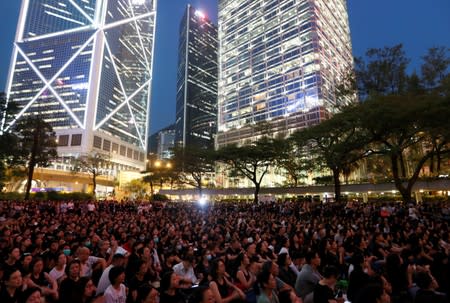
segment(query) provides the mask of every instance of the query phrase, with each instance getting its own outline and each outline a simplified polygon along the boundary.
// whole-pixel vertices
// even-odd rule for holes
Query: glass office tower
[[[141,169],[145,167],[151,85],[156,17],[156,0],[23,0],[19,20],[7,88],[8,97],[19,105],[20,111],[12,121],[2,121],[2,129],[8,129],[21,118],[32,115],[39,115],[52,124],[58,136],[58,153],[62,158],[95,152],[99,152],[110,155],[115,169]],[[65,169],[64,162],[58,164],[58,168]]]
[[[219,0],[219,41],[220,45],[218,115],[218,127],[217,146],[222,146],[233,143],[244,144],[258,138],[258,125],[264,125],[271,133],[288,135],[295,130],[319,123],[335,111],[337,103],[347,103],[353,100],[335,100],[335,87],[353,67],[353,62],[346,0]]]
[[[180,25],[179,58],[177,78],[176,126],[176,143],[180,146],[191,146],[207,148],[214,148],[214,138],[217,128],[217,96],[218,74],[218,39],[217,27],[201,11],[195,10],[192,6],[188,5],[184,16]]]

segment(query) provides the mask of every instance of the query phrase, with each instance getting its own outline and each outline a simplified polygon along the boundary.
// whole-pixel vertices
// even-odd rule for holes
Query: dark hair
[[[20,270],[16,268],[8,268],[4,270],[3,277],[3,282],[7,282],[14,273],[18,271],[20,272]]]
[[[271,273],[271,271],[273,263],[272,261],[267,261],[263,263],[261,271],[267,272]]]
[[[31,287],[33,288],[28,288],[19,294],[18,302],[21,303],[25,303],[28,299],[31,296],[36,292],[42,293],[40,289],[36,287]]]
[[[32,272],[34,267],[38,262],[43,262],[44,264],[43,258],[42,258],[38,256],[39,257],[34,257],[31,262],[30,265],[30,267],[29,267]]]
[[[208,286],[200,286],[193,292],[189,299],[188,303],[201,303],[205,292],[210,289]]]
[[[240,266],[242,262],[244,259],[244,253],[239,253],[235,261],[235,264],[238,266]]]
[[[118,260],[125,259],[125,256],[121,254],[117,253],[115,254],[114,254],[112,258],[112,262],[114,262]]]
[[[278,255],[277,263],[280,267],[284,267],[287,259],[288,255],[287,253],[282,253]]]
[[[418,272],[415,277],[416,284],[422,289],[427,289],[431,284],[432,283],[432,279],[430,275],[426,272]]]
[[[143,303],[150,293],[152,289],[156,289],[154,287],[149,284],[144,284],[137,289],[137,295],[136,302],[138,303]]]
[[[174,271],[167,271],[163,276],[160,283],[160,289],[162,293],[170,288],[170,285],[172,274],[174,274]]]
[[[121,274],[125,272],[125,271],[124,267],[120,266],[115,266],[111,268],[108,277],[109,279],[111,284],[114,284],[116,280]]]
[[[270,278],[271,272],[266,270],[262,270],[259,274],[258,277],[258,281],[262,289],[264,288],[264,284],[267,284]]]
[[[212,281],[217,281],[218,277],[217,271],[218,271],[219,264],[220,262],[224,263],[223,260],[219,259],[215,259],[217,260],[213,260],[211,264],[210,274],[212,279]]]
[[[329,278],[333,277],[338,278],[339,276],[339,270],[334,266],[326,266],[323,271],[323,277],[325,278]]]
[[[380,299],[384,292],[383,286],[378,283],[373,283],[369,284],[363,288],[361,290],[356,297],[354,303],[377,303],[377,300]]]
[[[315,250],[310,250],[312,251],[308,251],[305,256],[305,260],[307,264],[311,264],[311,261],[316,257],[317,253]]]
[[[73,259],[73,260],[69,262],[70,263],[66,265],[65,272],[68,277],[69,275],[71,266],[74,264],[79,264],[77,265],[81,266],[81,262],[77,259]]]

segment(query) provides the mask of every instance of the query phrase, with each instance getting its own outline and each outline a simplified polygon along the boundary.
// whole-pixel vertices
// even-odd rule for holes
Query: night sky
[[[430,47],[442,45],[450,47],[450,0],[431,0],[427,1],[411,0],[348,0],[350,23],[354,56],[362,56],[368,48],[390,46],[400,43],[404,44],[408,56],[412,59],[411,68],[420,71],[420,58]],[[175,118],[175,107],[178,33],[178,28],[187,3],[206,12],[213,21],[217,23],[217,0],[158,0],[158,11],[157,34],[155,53],[154,74],[151,115],[151,129],[152,133],[174,122]],[[0,91],[5,87],[8,72],[18,16],[20,8],[21,0],[0,0],[0,19],[2,23],[0,27]]]

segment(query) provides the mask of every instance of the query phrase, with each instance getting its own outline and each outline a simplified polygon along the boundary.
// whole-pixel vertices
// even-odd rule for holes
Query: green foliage
[[[250,145],[239,146],[235,145],[229,145],[217,151],[217,159],[230,167],[230,174],[244,177],[252,181],[255,187],[254,198],[254,202],[258,203],[258,196],[261,184],[264,177],[267,173],[270,167],[274,162],[277,157],[276,141],[275,140],[263,137],[263,138]]]
[[[73,164],[72,173],[76,174],[78,172],[85,172],[91,174],[92,178],[93,190],[92,194],[95,196],[97,181],[97,177],[104,174],[104,170],[102,168],[107,165],[110,161],[110,156],[105,154],[99,153],[91,153],[91,154],[79,156],[78,158],[73,159],[72,164]]]
[[[152,197],[152,201],[161,201],[159,202],[169,201],[169,199],[166,195],[158,194],[154,194]]]

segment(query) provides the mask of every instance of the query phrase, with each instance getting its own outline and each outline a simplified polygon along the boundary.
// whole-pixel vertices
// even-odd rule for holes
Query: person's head
[[[224,275],[226,271],[225,263],[221,259],[217,259],[212,262],[211,267],[210,273],[211,273],[212,280],[217,280],[219,277]]]
[[[214,303],[215,301],[214,296],[212,291],[209,287],[203,286],[196,288],[189,300],[189,303]]]
[[[116,266],[111,268],[108,277],[109,279],[111,284],[114,285],[120,284],[124,282],[125,280],[125,268],[121,266]]]
[[[22,276],[20,271],[16,269],[11,270],[9,269],[8,269],[4,271],[3,276],[3,280],[6,287],[16,289],[20,288],[22,285]]]
[[[80,276],[81,270],[81,264],[79,260],[75,259],[74,258],[66,267],[65,272],[68,278],[77,280]]]
[[[156,299],[159,297],[159,292],[153,287],[150,285],[146,284],[138,288],[137,293],[137,297],[136,302],[139,303],[153,303],[160,302]]]
[[[367,285],[363,288],[360,291],[356,297],[355,302],[356,303],[390,303],[390,298],[380,283],[372,283],[368,285]]]
[[[117,254],[117,253],[113,255],[112,262],[113,266],[124,266],[125,262],[125,256],[121,254]]]
[[[183,259],[182,261],[183,265],[184,268],[187,269],[191,268],[194,260],[194,256],[190,255],[191,254],[186,254]]]
[[[238,264],[245,267],[249,265],[250,264],[250,260],[246,253],[240,253],[236,259],[236,264]]]
[[[326,266],[323,271],[323,276],[329,286],[334,286],[338,280],[339,272],[337,268],[333,266]]]
[[[40,257],[35,257],[31,263],[30,266],[32,273],[37,274],[39,274],[43,271],[44,267],[44,263],[42,258]]]
[[[431,276],[426,272],[418,272],[415,277],[415,279],[417,286],[421,289],[428,289],[432,288],[432,283],[433,281]]]
[[[162,278],[160,283],[161,291],[166,291],[170,289],[176,289],[180,287],[180,278],[175,272],[171,271],[165,273]]]
[[[22,303],[41,303],[41,290],[38,288],[28,288],[24,291],[23,291],[19,299],[19,302]]]
[[[320,266],[321,262],[321,260],[319,254],[315,251],[310,251],[308,252],[307,252],[305,257],[306,263],[314,267],[316,267]]]
[[[84,298],[91,298],[94,296],[95,296],[96,291],[96,287],[94,283],[91,278],[85,277],[81,277],[83,278],[80,278],[78,283],[80,295],[81,293]]]
[[[64,253],[60,253],[58,256],[57,263],[57,265],[62,266],[66,265],[67,262],[67,258],[65,254]]]
[[[8,254],[9,259],[15,262],[19,261],[21,256],[21,253],[19,248],[17,247],[15,247],[11,249]]]
[[[80,260],[82,263],[87,261],[89,257],[90,253],[90,252],[89,248],[85,247],[81,247],[78,249],[78,253],[77,255]]]
[[[136,272],[139,274],[144,274],[148,271],[149,265],[148,263],[143,260],[139,260],[139,262],[137,264],[138,271]]]
[[[288,254],[286,253],[282,253],[280,254],[279,254],[277,259],[277,263],[280,267],[284,267],[289,265],[290,261],[290,258]]]
[[[276,282],[275,278],[270,272],[270,271],[263,270],[259,273],[258,277],[258,281],[263,290],[272,290],[276,289]]]

